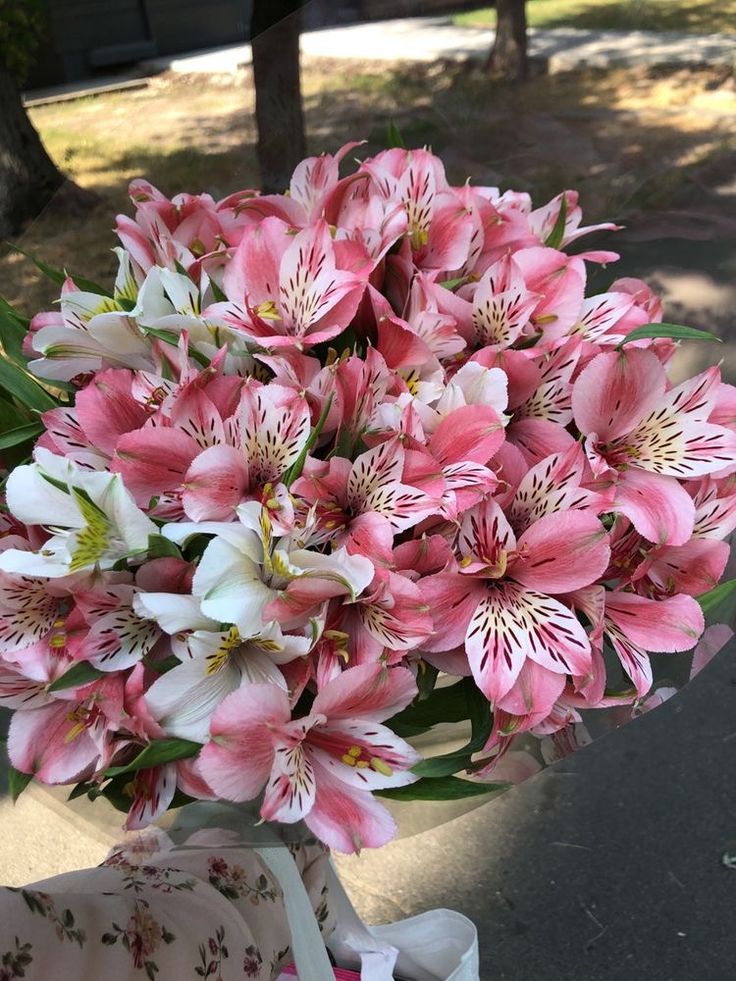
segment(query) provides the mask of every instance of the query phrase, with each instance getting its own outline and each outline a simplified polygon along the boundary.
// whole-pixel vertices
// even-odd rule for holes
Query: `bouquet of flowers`
[[[0,308],[4,484],[0,562],[0,703],[14,710],[7,741],[16,794],[31,780],[75,785],[71,796],[107,797],[136,829],[192,798],[255,802],[267,821],[304,822],[325,843],[345,852],[388,842],[397,828],[380,797],[429,801],[487,794],[565,754],[586,739],[583,720],[600,711],[618,723],[664,699],[687,674],[708,610],[727,596],[733,584],[718,585],[730,555],[725,539],[736,526],[736,389],[722,382],[716,366],[676,386],[665,371],[681,340],[704,332],[662,323],[662,303],[642,281],[625,277],[586,297],[587,271],[618,259],[611,251],[568,252],[584,234],[615,225],[582,226],[577,194],[568,190],[538,209],[524,193],[448,183],[441,161],[429,151],[394,147],[339,173],[353,142],[336,154],[304,160],[284,195],[166,196],[141,179],[129,187],[136,216],[117,218],[119,270],[112,291],[40,264],[61,286],[59,308],[27,320],[4,302]],[[459,750],[422,760],[411,739],[444,722],[470,734]]]

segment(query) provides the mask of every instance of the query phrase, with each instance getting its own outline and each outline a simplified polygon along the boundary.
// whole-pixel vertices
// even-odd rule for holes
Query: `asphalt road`
[[[476,922],[481,937],[481,981],[730,981],[736,977],[736,869],[724,865],[724,856],[736,854],[736,650],[732,644],[674,699],[652,713],[604,737],[566,761],[519,786],[500,799],[435,830],[391,844],[381,851],[341,862],[341,871],[361,913],[376,922],[444,905],[460,910]]]

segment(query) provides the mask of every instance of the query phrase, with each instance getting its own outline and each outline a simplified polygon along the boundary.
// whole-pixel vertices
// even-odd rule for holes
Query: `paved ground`
[[[550,73],[584,67],[602,67],[653,64],[685,64],[718,63],[733,64],[736,60],[736,35],[696,35],[681,33],[621,32],[613,31],[601,32],[564,28],[551,30],[529,29],[531,57],[547,62]],[[449,18],[428,17],[399,19],[345,26],[304,33],[301,39],[301,51],[305,56],[353,59],[434,61],[445,59],[475,59],[487,57],[490,45],[490,31],[480,28],[454,26]],[[167,68],[179,72],[226,72],[251,61],[250,45],[241,45],[191,55],[154,59],[144,64],[158,70]]]
[[[530,49],[533,59],[546,64],[549,73],[592,67],[660,65],[736,64],[736,34],[698,35],[675,33],[596,31],[562,28],[553,30],[529,29]],[[454,26],[450,18],[428,17],[389,20],[305,32],[301,39],[302,54],[308,57],[353,60],[422,61],[483,59],[487,57],[491,42],[491,31],[480,28]],[[135,68],[118,75],[84,81],[28,93],[26,103],[31,105],[81,95],[91,95],[115,86],[128,84],[141,77],[169,70],[179,73],[231,73],[251,62],[251,45],[243,44],[183,54],[148,59]]]

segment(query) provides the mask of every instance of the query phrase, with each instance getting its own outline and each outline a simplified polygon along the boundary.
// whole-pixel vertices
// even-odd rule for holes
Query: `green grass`
[[[600,30],[631,30],[680,31],[703,34],[723,32],[736,34],[736,0],[527,0],[527,15],[530,26],[546,28],[567,27]],[[485,7],[455,15],[454,23],[464,26],[489,26],[495,24],[495,8]]]

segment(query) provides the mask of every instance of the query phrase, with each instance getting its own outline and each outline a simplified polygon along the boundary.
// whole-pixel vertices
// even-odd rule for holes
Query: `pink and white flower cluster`
[[[394,835],[393,819],[372,792],[408,787],[420,757],[390,724],[436,672],[470,679],[493,713],[474,767],[481,777],[504,772],[508,748],[551,737],[562,747],[586,710],[641,703],[654,684],[649,653],[692,650],[705,627],[697,597],[717,585],[728,559],[726,537],[736,526],[736,389],[722,382],[716,367],[673,387],[665,371],[677,344],[633,330],[661,321],[661,304],[642,281],[619,278],[605,292],[586,296],[587,265],[615,261],[614,252],[566,252],[587,229],[572,190],[535,210],[526,194],[448,183],[441,161],[426,150],[388,149],[341,179],[337,168],[352,144],[336,154],[303,161],[286,195],[236,194],[218,202],[205,195],[168,198],[142,180],[130,185],[136,216],[118,218],[120,268],[112,296],[83,290],[67,277],[57,311],[35,316],[23,348],[32,374],[73,394],[47,413],[31,460],[8,475],[0,559],[0,703],[15,709],[7,745],[14,768],[50,783],[72,783],[123,801],[131,828],[147,824],[181,797],[259,800],[264,819],[305,822],[327,843],[345,851],[382,844]]]

